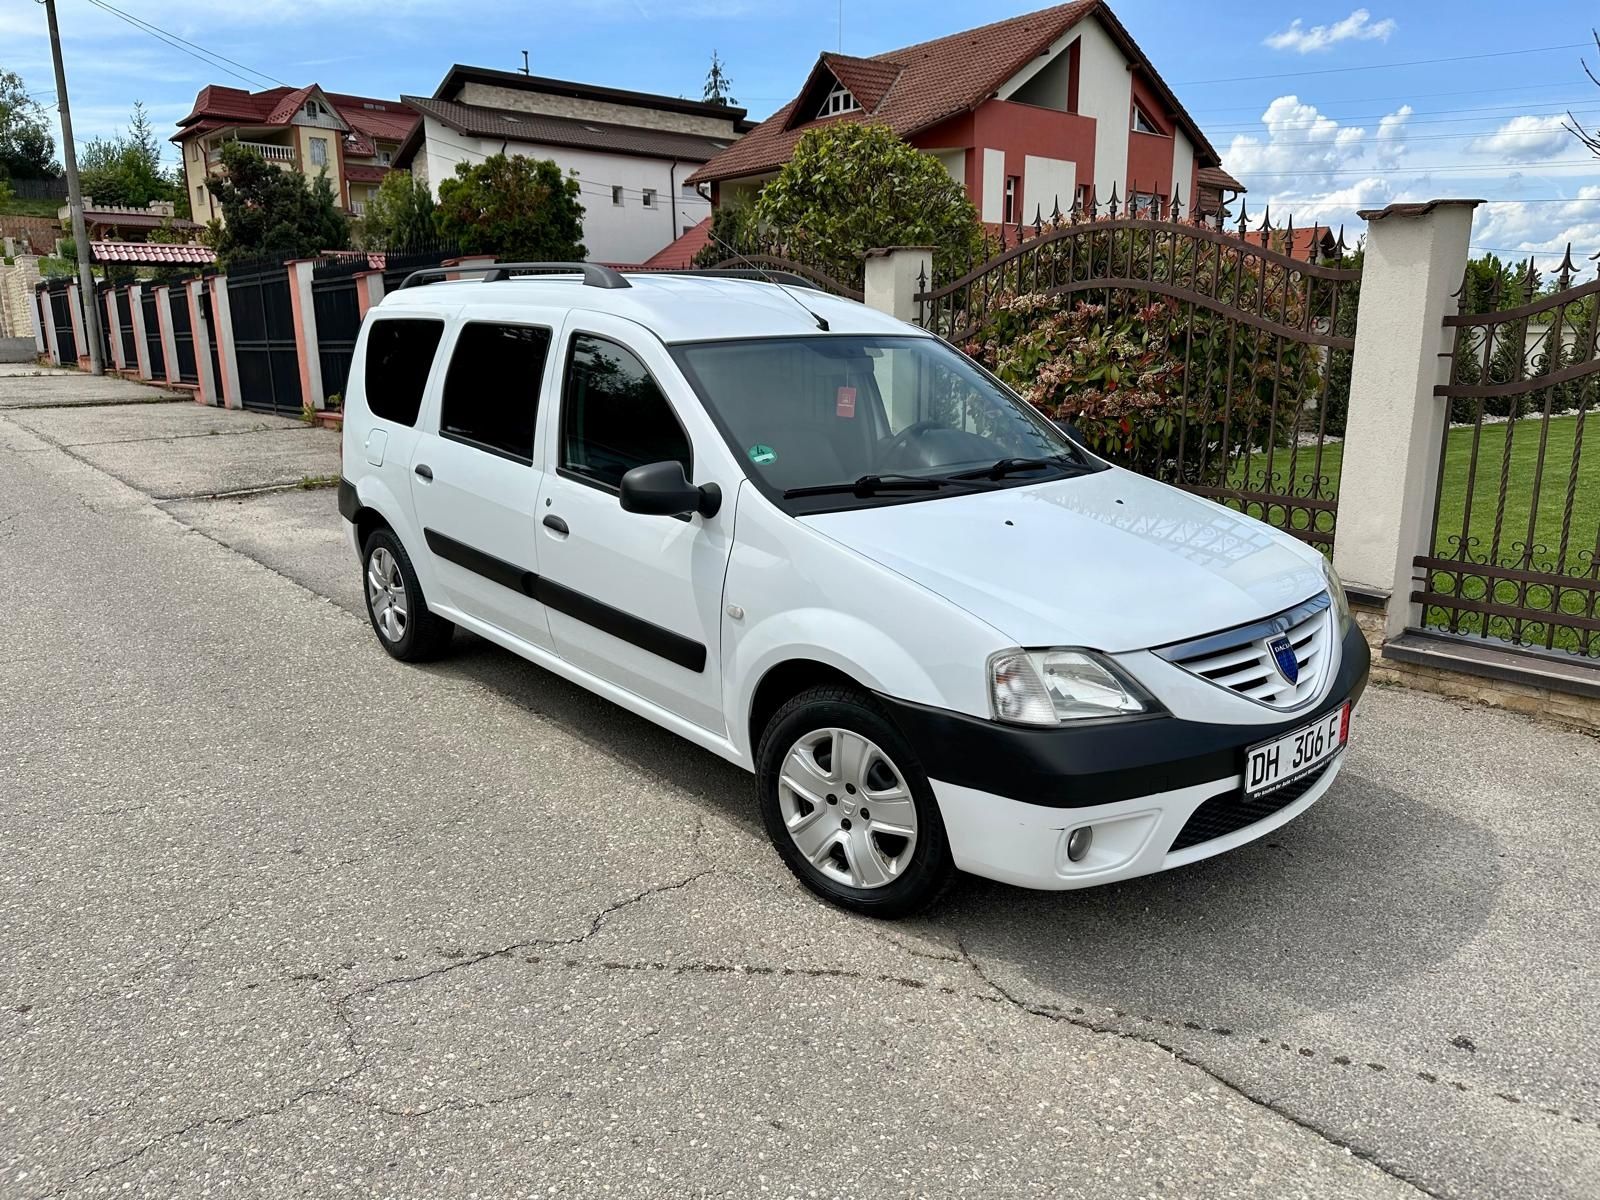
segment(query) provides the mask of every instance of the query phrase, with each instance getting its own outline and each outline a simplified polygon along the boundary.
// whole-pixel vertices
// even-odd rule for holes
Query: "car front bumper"
[[[1267,797],[1247,799],[1242,792],[1246,748],[1306,725],[1361,696],[1368,677],[1371,652],[1353,621],[1343,637],[1339,666],[1319,702],[1289,716],[1263,709],[1273,720],[1256,725],[1210,724],[1161,715],[1074,727],[1027,729],[882,698],[922,760],[938,801],[956,866],[968,872],[1029,888],[1061,890],[1098,885],[1183,865],[1241,846],[1291,821],[1325,794],[1343,766],[1343,751],[1320,770]],[[1069,861],[1066,850],[1070,833],[1086,825],[1093,829],[1091,848],[1080,862]]]

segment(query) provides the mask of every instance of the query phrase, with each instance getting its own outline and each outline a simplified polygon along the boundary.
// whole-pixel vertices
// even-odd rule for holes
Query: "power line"
[[[291,86],[285,82],[191,41],[128,13],[103,0],[87,0],[90,4],[113,15],[133,27],[154,37],[175,49],[228,74],[254,88],[260,86],[260,79],[285,88]],[[257,77],[253,80],[221,64],[229,64]]]
[[[1252,81],[1347,73],[1528,55],[1574,49],[1586,49],[1590,43],[1573,43],[1553,46],[1426,59],[1255,75],[1228,77],[1199,80],[1178,81],[1174,86],[1196,86],[1222,83]]]

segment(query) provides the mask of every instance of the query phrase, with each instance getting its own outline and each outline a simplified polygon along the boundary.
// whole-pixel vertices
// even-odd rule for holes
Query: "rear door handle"
[[[414,468],[415,474],[420,478],[428,481],[432,481],[434,477],[431,467],[426,464],[417,464]]]
[[[567,523],[560,517],[553,515],[546,515],[541,523],[559,536],[567,536],[570,532]]]

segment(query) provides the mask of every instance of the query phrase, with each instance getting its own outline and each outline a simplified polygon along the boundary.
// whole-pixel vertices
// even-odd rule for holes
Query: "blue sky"
[[[1584,78],[1581,56],[1600,74],[1590,26],[1600,22],[1593,0],[1549,0],[1535,7],[1481,2],[1297,0],[1278,8],[1124,0],[1113,8],[1221,152],[1226,166],[1249,185],[1251,211],[1270,201],[1276,217],[1355,223],[1354,211],[1402,199],[1468,195],[1498,202],[1479,211],[1473,243],[1503,251],[1538,250],[1541,258],[1570,239],[1585,258],[1600,250],[1600,164],[1558,126],[1567,106],[1592,128],[1600,126],[1600,89]],[[537,74],[697,98],[713,47],[725,58],[736,96],[758,118],[790,99],[820,51],[841,46],[840,9],[824,0],[562,0],[560,4],[480,0],[266,0],[221,4],[213,0],[106,0],[119,8],[274,79],[378,96],[431,92],[452,62],[516,69],[526,46]],[[161,42],[87,0],[58,0],[79,138],[120,128],[133,99],[142,99],[164,132],[185,112],[201,84],[242,82]],[[978,7],[941,0],[850,0],[843,6],[842,49],[869,55],[1038,7],[1014,2]],[[0,66],[19,71],[41,100],[54,100],[42,7],[31,0],[0,0]]]

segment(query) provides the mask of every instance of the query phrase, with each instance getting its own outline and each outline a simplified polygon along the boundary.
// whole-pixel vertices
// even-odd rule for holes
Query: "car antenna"
[[[772,284],[811,318],[821,332],[830,332],[830,326],[827,320],[806,306],[788,290],[786,286],[753,261],[712,232],[708,231],[708,238],[759,275],[763,280]]]

